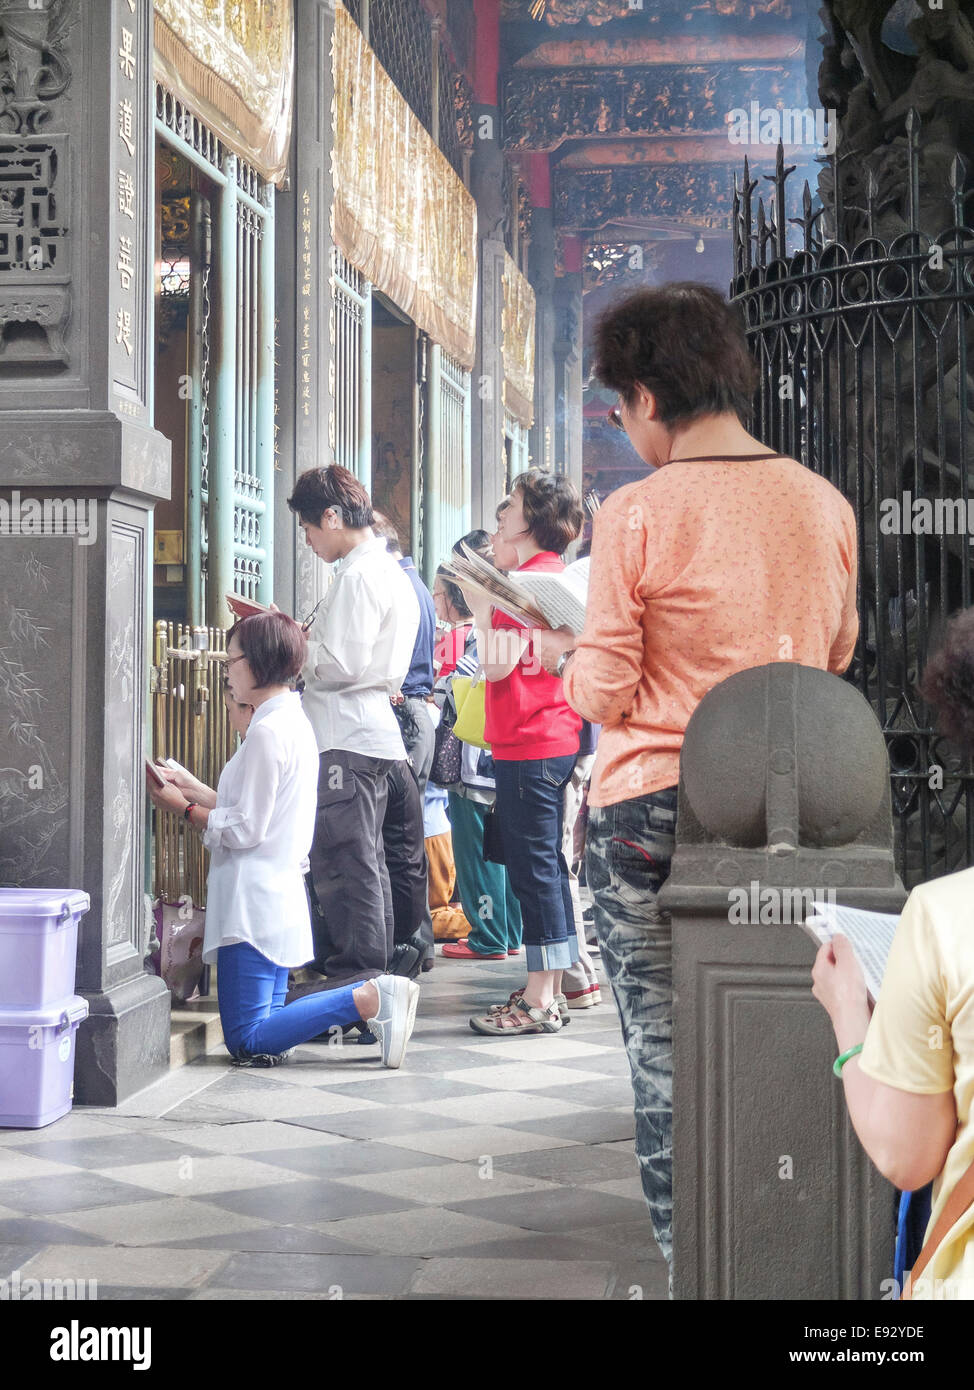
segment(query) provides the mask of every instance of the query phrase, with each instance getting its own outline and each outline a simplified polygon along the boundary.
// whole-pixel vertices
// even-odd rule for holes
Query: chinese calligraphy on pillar
[[[112,278],[114,376],[116,388],[115,409],[136,418],[141,412],[139,385],[144,369],[139,357],[145,313],[142,244],[150,206],[143,206],[147,199],[144,159],[146,109],[143,95],[151,76],[146,55],[146,27],[149,23],[148,0],[117,0],[115,24],[112,29],[112,110],[110,135],[114,173],[112,192],[112,227],[109,265]]]

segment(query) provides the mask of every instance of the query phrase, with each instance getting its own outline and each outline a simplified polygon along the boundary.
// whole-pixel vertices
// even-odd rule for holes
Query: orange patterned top
[[[841,673],[851,661],[858,633],[856,606],[857,544],[853,508],[830,483],[793,460],[775,457],[747,462],[673,462],[611,495],[595,516],[587,624],[565,673],[565,695],[582,717],[603,725],[589,796],[591,806],[607,806],[677,784],[683,735],[695,706],[712,687],[736,672],[780,659]]]

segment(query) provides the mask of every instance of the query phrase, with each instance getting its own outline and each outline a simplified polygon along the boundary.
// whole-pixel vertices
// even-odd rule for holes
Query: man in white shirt
[[[385,540],[372,534],[372,503],[363,486],[347,469],[334,465],[301,473],[287,505],[297,514],[307,543],[318,557],[335,566],[333,578],[308,634],[309,656],[304,671],[303,708],[315,731],[319,755],[318,804],[314,839],[310,856],[312,885],[322,920],[313,922],[316,952],[313,966],[334,981],[384,973],[393,951],[392,904],[382,842],[389,769],[407,754],[389,698],[398,694],[410,664],[420,618],[418,602],[409,579],[387,551]]]

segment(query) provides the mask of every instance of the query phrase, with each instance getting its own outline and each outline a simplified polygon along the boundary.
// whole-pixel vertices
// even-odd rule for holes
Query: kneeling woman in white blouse
[[[383,1063],[398,1068],[415,1018],[419,987],[403,977],[385,976],[306,996],[285,1006],[289,968],[302,965],[314,956],[305,878],[315,821],[319,760],[315,735],[290,684],[306,660],[306,638],[297,623],[276,611],[242,619],[230,631],[227,648],[227,687],[236,701],[255,708],[246,738],[222,771],[216,792],[185,773],[169,774],[169,785],[156,788],[148,778],[150,797],[159,808],[180,815],[201,832],[210,857],[203,959],[217,964],[218,997],[225,1042],[232,1056],[240,1062],[271,1065],[290,1049],[332,1028],[364,1020],[381,1042]]]

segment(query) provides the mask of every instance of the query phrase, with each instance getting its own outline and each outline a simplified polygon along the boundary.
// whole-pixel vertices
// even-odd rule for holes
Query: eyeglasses
[[[625,428],[619,407],[615,406],[608,411],[607,418],[609,425],[615,429],[624,431]]]
[[[217,660],[222,663],[225,669],[236,662],[245,658],[244,654],[239,654],[236,656],[229,656],[226,652],[217,654]]]

